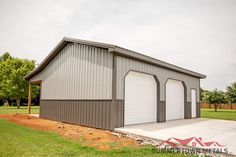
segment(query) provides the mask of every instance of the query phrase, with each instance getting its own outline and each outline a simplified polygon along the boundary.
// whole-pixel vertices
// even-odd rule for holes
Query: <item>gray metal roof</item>
[[[137,60],[165,68],[192,76],[199,78],[206,78],[206,76],[202,74],[189,70],[179,67],[174,65],[157,59],[138,53],[134,51],[130,50],[111,44],[109,44],[91,41],[64,37],[62,40],[51,52],[42,62],[37,68],[28,74],[24,77],[27,81],[28,80],[43,70],[50,62],[60,51],[60,50],[64,48],[64,46],[68,43],[77,43],[94,46],[97,47],[104,48],[108,49],[109,52],[114,53],[127,57],[132,58]]]

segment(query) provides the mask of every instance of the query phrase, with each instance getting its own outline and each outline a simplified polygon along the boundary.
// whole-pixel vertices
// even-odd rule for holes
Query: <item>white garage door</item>
[[[191,102],[192,114],[192,118],[195,118],[196,116],[196,102],[197,98],[196,95],[196,91],[197,90],[193,89],[191,91]]]
[[[157,87],[156,82],[153,76],[151,75],[144,74],[135,72],[129,72],[125,79],[125,106],[124,121],[124,125],[152,122],[156,122],[156,116],[157,96],[156,89]]]
[[[180,119],[184,118],[184,89],[183,85],[181,81],[172,80],[168,80],[168,81],[166,84],[166,120],[169,120]]]

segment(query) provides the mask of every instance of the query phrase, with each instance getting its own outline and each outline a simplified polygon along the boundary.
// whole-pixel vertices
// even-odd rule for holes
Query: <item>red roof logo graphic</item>
[[[187,146],[201,148],[213,148],[226,147],[222,145],[215,141],[203,141],[201,137],[199,138],[195,137],[191,137],[186,139],[181,139],[173,137],[169,138],[168,140],[164,141],[157,146],[160,147],[166,147],[166,146],[174,148],[178,146]]]

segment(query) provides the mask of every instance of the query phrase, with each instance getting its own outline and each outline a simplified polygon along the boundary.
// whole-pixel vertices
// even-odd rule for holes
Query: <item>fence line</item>
[[[236,104],[231,104],[233,105],[227,104],[220,104],[218,107],[218,109],[229,109],[236,110]],[[201,103],[200,107],[201,105],[201,108],[205,108],[214,109],[214,105],[212,104],[205,103]]]

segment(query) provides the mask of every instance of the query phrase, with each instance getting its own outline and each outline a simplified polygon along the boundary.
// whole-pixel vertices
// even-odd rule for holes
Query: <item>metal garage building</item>
[[[181,68],[165,62],[114,45],[68,38],[64,38],[37,68],[26,76],[25,79],[29,80],[29,101],[31,98],[31,84],[40,84],[41,88],[40,113],[40,117],[59,121],[72,123],[99,128],[111,130],[115,128],[133,124],[153,122],[165,122],[166,120],[183,119],[188,119],[200,116],[199,95],[200,85],[200,79],[205,78],[205,75]]]

